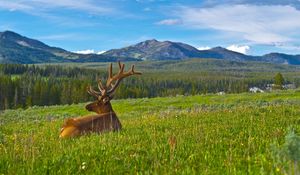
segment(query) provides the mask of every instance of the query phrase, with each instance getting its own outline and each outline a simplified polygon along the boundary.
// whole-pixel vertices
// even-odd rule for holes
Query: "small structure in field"
[[[291,83],[289,84],[285,84],[281,86],[280,86],[273,84],[267,84],[266,86],[266,90],[269,91],[281,89],[287,89],[285,90],[292,89],[296,89],[297,88],[295,84]]]
[[[272,91],[274,86],[276,85],[274,84],[267,84],[265,89],[268,91]]]
[[[285,84],[284,86],[283,84],[283,89],[296,89],[297,88],[295,84]]]
[[[251,87],[250,89],[249,87],[249,92],[256,93],[263,93],[265,92],[261,89],[257,87]]]
[[[223,95],[227,94],[223,91],[219,91],[221,92],[217,92],[217,95]]]

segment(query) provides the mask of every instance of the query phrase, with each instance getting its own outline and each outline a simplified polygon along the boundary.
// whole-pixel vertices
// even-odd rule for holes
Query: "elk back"
[[[71,137],[79,136],[82,135],[90,133],[101,133],[109,131],[117,131],[121,129],[122,127],[120,122],[115,113],[108,113],[110,114],[103,115],[99,114],[95,115],[83,116],[84,117],[73,118],[67,119],[61,129],[60,138]]]

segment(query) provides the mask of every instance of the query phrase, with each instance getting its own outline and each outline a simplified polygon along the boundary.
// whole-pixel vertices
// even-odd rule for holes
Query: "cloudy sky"
[[[72,51],[78,51],[82,53],[100,53],[106,50],[127,46],[148,39],[167,40],[188,43],[200,49],[207,49],[212,47],[221,46],[229,49],[248,54],[259,55],[271,52],[281,52],[293,54],[300,54],[300,0],[177,0],[60,0],[0,0],[0,31],[11,30],[28,37],[37,39],[50,45],[60,47]]]

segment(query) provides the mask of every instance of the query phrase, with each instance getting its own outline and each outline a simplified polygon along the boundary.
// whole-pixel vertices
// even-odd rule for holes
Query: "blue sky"
[[[259,55],[271,52],[281,52],[293,54],[300,54],[300,0],[177,0],[56,0],[0,0],[0,31],[11,30],[28,37],[37,39],[49,45],[63,48],[70,51],[100,52],[114,48],[119,48],[149,39],[166,40],[188,43],[200,49],[205,49],[217,46],[224,47],[247,54]]]

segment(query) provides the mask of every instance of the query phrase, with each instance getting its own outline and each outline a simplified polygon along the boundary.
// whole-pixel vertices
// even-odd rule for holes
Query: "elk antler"
[[[119,67],[119,71],[117,75],[112,76],[112,64],[110,64],[109,71],[109,76],[106,85],[107,89],[110,85],[111,87],[112,88],[108,90],[108,94],[110,94],[114,93],[114,92],[119,85],[122,79],[132,75],[140,75],[143,73],[139,72],[135,72],[134,69],[134,65],[132,65],[130,70],[126,72],[124,72],[125,64],[120,64],[122,63],[118,62]],[[115,84],[111,84],[113,83],[114,80],[115,82]]]
[[[134,69],[134,65],[132,65],[130,70],[126,72],[124,72],[125,64],[120,64],[122,63],[118,62],[119,67],[119,71],[116,75],[112,75],[112,62],[110,65],[108,71],[108,76],[107,81],[105,86],[104,87],[100,79],[98,81],[98,88],[100,92],[93,90],[91,86],[88,87],[87,92],[93,96],[94,96],[97,98],[107,95],[111,96],[119,85],[122,79],[132,75],[140,75],[143,73],[139,72],[135,72]],[[114,81],[114,85],[113,83]]]

